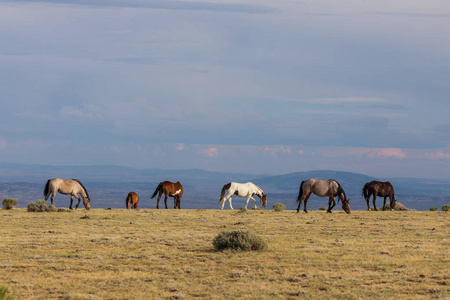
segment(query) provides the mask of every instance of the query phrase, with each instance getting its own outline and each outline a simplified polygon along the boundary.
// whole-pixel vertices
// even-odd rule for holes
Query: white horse
[[[232,196],[235,195],[241,197],[245,197],[247,198],[245,207],[246,209],[250,199],[252,199],[255,203],[254,208],[257,208],[256,201],[252,196],[256,195],[260,198],[262,206],[266,207],[267,202],[266,198],[266,194],[264,194],[263,190],[254,184],[250,182],[244,183],[240,183],[232,182],[224,185],[221,191],[221,195],[219,200],[219,204],[222,202],[221,209],[223,209],[226,201],[229,200],[231,210],[234,210],[232,206]],[[225,192],[227,194],[224,198]]]
[[[74,179],[70,180],[66,180],[58,178],[54,178],[47,181],[44,191],[45,200],[47,200],[51,193],[51,203],[53,206],[54,198],[57,192],[66,195],[71,194],[70,205],[69,209],[72,209],[72,205],[74,197],[78,199],[78,203],[77,203],[75,208],[78,208],[80,203],[81,199],[78,194],[83,198],[83,204],[88,211],[90,208],[90,199],[87,191],[80,181]]]

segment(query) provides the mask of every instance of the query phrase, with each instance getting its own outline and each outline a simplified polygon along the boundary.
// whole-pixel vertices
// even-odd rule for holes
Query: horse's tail
[[[44,197],[48,197],[47,196],[49,192],[49,188],[50,180],[48,180],[45,186],[44,192],[43,193]]]
[[[302,181],[300,185],[299,192],[299,194],[297,198],[297,202],[301,202],[300,201],[303,195],[303,185],[305,181]]]
[[[152,196],[151,197],[152,200],[158,193],[162,188],[163,182],[160,182],[158,186],[156,188]]]
[[[226,191],[230,186],[230,183],[226,184],[225,184],[222,189],[221,192],[220,198],[219,201],[219,205],[222,202]]]
[[[364,186],[362,190],[362,194],[361,194],[364,199],[367,200],[368,200],[369,194],[368,196],[368,191],[370,183],[368,181]]]
[[[128,209],[130,201],[131,201],[131,194],[129,193],[126,198],[126,203],[125,201],[126,207]]]

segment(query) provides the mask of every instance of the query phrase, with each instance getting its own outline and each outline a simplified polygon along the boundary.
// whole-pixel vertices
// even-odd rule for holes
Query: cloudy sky
[[[216,171],[281,174],[298,171],[325,169],[357,172],[381,178],[396,177],[450,178],[450,6],[446,0],[410,0],[350,1],[316,0],[257,1],[83,0],[58,1],[54,0],[0,0],[0,162],[10,162],[61,165],[118,165],[145,168],[179,169],[194,168]]]

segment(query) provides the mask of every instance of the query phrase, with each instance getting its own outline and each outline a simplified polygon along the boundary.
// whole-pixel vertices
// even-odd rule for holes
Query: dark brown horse
[[[346,213],[350,213],[349,199],[347,199],[344,191],[340,185],[337,181],[332,179],[328,180],[321,180],[312,178],[302,182],[300,185],[299,194],[297,199],[298,205],[297,212],[299,212],[301,204],[304,200],[304,211],[307,212],[306,205],[309,198],[312,193],[320,197],[329,197],[329,206],[327,212],[331,213],[332,208],[336,205],[335,197],[338,196],[338,201],[341,200],[342,204],[342,208]],[[330,204],[333,203],[333,205]]]
[[[183,194],[183,188],[179,181],[175,183],[168,181],[163,181],[165,182],[160,182],[156,189],[155,190],[151,198],[152,199],[159,193],[157,200],[157,204],[156,208],[159,209],[159,203],[162,193],[166,194],[164,200],[165,204],[165,208],[167,209],[167,200],[169,196],[174,198],[174,209],[180,209],[180,204],[181,198]]]
[[[126,200],[126,206],[128,210],[129,208],[130,204],[131,205],[131,209],[137,209],[139,200],[139,196],[134,192],[130,192],[127,197]]]
[[[376,204],[376,196],[384,197],[383,211],[385,210],[386,198],[389,197],[390,199],[390,205],[391,209],[395,209],[396,200],[394,194],[394,189],[392,185],[389,181],[384,182],[376,181],[372,181],[365,184],[362,190],[362,195],[366,201],[368,210],[370,210],[369,201],[371,196],[373,195],[373,202],[374,210],[377,211]]]

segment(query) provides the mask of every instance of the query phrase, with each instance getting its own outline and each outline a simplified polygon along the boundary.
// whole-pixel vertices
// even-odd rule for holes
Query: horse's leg
[[[385,196],[384,199],[383,209],[381,210],[385,211],[386,201],[387,196]]]
[[[335,197],[331,196],[329,198],[329,207],[327,211],[327,213],[332,213],[331,209],[335,207],[334,206],[336,205]],[[333,203],[332,207],[331,204],[331,203]]]
[[[229,200],[228,198],[229,202],[231,211],[232,210],[234,210],[234,208],[232,206],[232,195],[230,195]]]
[[[246,200],[245,210],[246,208],[247,210],[247,206],[249,201],[251,197],[252,196],[248,196]]]
[[[55,193],[52,192],[51,201],[51,205],[53,205],[54,201]]]
[[[74,197],[78,199],[77,205],[76,203],[75,209],[77,209],[79,206],[81,199],[82,198],[78,195],[74,195],[76,196]]]
[[[373,199],[374,211],[375,211],[379,210],[376,208],[376,193],[373,194]]]
[[[367,210],[370,211],[370,203],[369,205],[370,201],[370,195],[371,197],[370,193],[366,199],[367,205]]]
[[[306,209],[307,205],[307,202],[311,194],[310,192],[305,198],[304,201],[304,212],[307,213],[308,213],[307,208]]]
[[[164,203],[165,201],[165,209],[169,209],[168,208],[167,204],[168,194],[165,194]]]
[[[70,200],[70,204],[69,208],[72,210],[73,210],[72,206],[73,202],[73,196],[72,194]]]
[[[160,192],[157,199],[157,204],[156,208],[159,209],[159,204],[162,193],[163,192]]]
[[[254,201],[255,206],[254,204],[254,208],[257,209],[258,207],[257,206],[257,202],[255,198],[253,197],[250,198]]]

